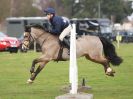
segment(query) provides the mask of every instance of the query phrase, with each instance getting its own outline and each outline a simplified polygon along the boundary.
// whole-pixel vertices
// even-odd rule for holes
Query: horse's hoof
[[[114,73],[106,73],[106,75],[113,77],[114,77]]]
[[[27,82],[27,84],[32,84],[34,82],[30,79],[28,79]]]
[[[106,72],[106,75],[114,77],[114,73],[116,73],[112,71],[110,72]]]
[[[115,72],[112,68],[108,67],[106,73],[106,75],[114,77],[114,74]]]

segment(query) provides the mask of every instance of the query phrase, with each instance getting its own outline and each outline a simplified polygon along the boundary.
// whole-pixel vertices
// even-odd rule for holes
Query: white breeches
[[[70,24],[69,26],[65,28],[59,36],[59,38],[62,42],[63,40],[63,38],[68,35],[70,34],[72,28]]]

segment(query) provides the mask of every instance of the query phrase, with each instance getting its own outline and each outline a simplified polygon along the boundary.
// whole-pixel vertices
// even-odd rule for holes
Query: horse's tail
[[[122,63],[123,59],[121,57],[117,56],[117,54],[115,50],[115,47],[110,41],[103,37],[99,37],[103,45],[104,55],[105,53],[106,58],[110,61],[112,65],[120,65]]]

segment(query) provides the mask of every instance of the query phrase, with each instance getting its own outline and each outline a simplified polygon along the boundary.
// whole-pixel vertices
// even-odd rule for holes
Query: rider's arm
[[[61,20],[55,19],[54,21],[53,19],[52,25],[53,27],[51,31],[50,29],[50,33],[54,34],[55,35],[59,35],[61,32],[61,27],[62,29],[61,25],[61,23],[62,25]]]

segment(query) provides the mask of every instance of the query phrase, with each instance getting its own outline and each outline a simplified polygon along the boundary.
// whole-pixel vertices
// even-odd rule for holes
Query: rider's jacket
[[[52,28],[49,32],[55,35],[60,35],[60,34],[70,23],[68,19],[63,17],[58,16],[54,16],[50,21]]]

